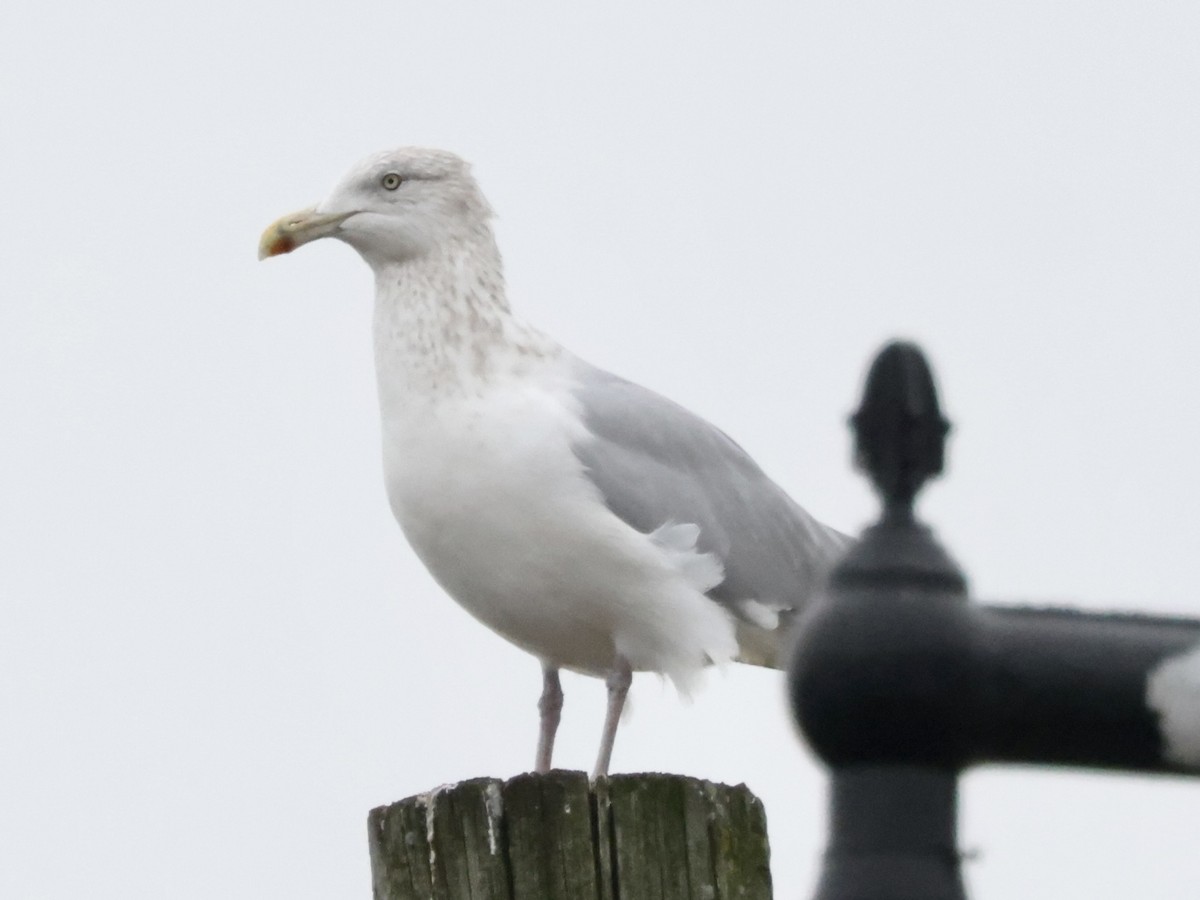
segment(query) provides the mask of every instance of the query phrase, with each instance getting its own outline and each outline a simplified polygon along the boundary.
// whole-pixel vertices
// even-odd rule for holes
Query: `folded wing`
[[[668,525],[695,525],[698,529],[697,550],[714,555],[724,567],[724,579],[707,595],[729,608],[737,619],[743,661],[777,666],[779,624],[800,609],[817,590],[830,568],[852,540],[814,519],[768,478],[742,448],[720,430],[671,401],[647,389],[578,360],[576,393],[590,437],[574,449],[611,511],[637,530],[650,534]]]

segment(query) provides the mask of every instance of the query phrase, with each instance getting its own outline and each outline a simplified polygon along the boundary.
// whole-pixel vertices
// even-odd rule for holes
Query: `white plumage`
[[[782,621],[804,603],[847,540],[805,514],[725,435],[665,399],[588,365],[513,315],[505,298],[501,261],[489,226],[491,211],[462,160],[443,151],[406,148],[371,157],[354,168],[319,207],[279,219],[264,235],[260,255],[276,255],[317,237],[334,236],[354,246],[376,273],[374,333],[387,492],[393,511],[413,549],[444,589],[477,619],[542,661],[545,676],[537,769],[548,770],[561,706],[560,667],[607,679],[611,697],[595,775],[605,775],[631,671],[661,671],[685,692],[705,665],[736,659],[775,665]]]

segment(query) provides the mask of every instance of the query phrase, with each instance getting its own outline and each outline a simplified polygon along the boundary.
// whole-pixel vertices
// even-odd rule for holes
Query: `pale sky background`
[[[495,208],[514,306],[584,357],[663,392],[727,430],[808,509],[829,524],[857,532],[876,510],[869,488],[850,469],[847,427],[870,356],[890,336],[917,338],[933,359],[954,428],[948,474],[922,506],[982,597],[1200,614],[1196,590],[1200,353],[1200,4],[1141,2],[650,4],[152,3],[6,0],[0,13],[0,896],[6,900],[370,897],[364,818],[370,808],[464,777],[517,774],[533,762],[539,666],[463,614],[424,573],[390,517],[381,481],[370,337],[371,274],[350,248],[328,241],[263,265],[254,260],[258,232],[275,217],[318,200],[361,155],[404,143],[444,146],[469,158]],[[1200,784],[1177,780],[987,768],[964,779],[962,840],[973,898],[1188,898],[1199,874]],[[778,898],[810,891],[824,838],[824,776],[792,731],[778,674],[733,667],[686,706],[652,676],[639,676],[615,752],[614,771],[667,770],[752,786],[768,804]],[[602,722],[603,685],[570,676],[557,763],[589,768]]]

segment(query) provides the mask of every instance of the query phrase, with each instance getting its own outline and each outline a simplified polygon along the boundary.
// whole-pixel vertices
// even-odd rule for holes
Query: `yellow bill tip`
[[[258,255],[262,259],[287,253],[301,245],[317,239],[338,235],[345,220],[356,214],[355,211],[324,213],[320,212],[314,207],[282,217],[267,228],[260,239]]]
[[[267,258],[284,254],[291,252],[296,246],[295,240],[280,227],[284,220],[280,220],[267,228],[261,236],[258,248],[258,259],[263,260]]]

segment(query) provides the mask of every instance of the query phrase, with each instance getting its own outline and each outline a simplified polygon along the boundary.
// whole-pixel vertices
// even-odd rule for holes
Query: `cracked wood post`
[[[590,787],[585,773],[555,770],[547,775],[524,774],[505,782],[487,778],[472,779],[370,811],[368,822],[374,900],[619,900],[769,900],[771,893],[765,814],[761,802],[744,786],[730,787],[683,776],[659,774],[615,775]]]

